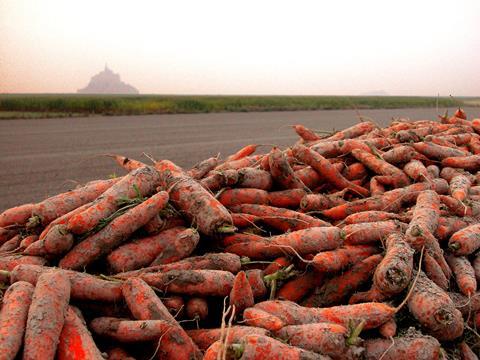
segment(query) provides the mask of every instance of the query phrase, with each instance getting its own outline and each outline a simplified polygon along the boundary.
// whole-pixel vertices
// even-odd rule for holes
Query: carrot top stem
[[[346,340],[346,343],[348,346],[357,345],[359,344],[360,340],[359,336],[363,329],[365,325],[365,320],[362,320],[357,326],[353,326],[353,322],[349,324],[350,331],[348,336]]]
[[[216,232],[222,234],[227,234],[235,232],[236,228],[234,226],[230,225],[225,225],[216,229]]]

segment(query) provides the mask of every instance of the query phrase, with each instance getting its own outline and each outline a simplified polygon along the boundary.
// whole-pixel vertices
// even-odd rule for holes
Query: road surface
[[[71,189],[78,184],[95,179],[106,178],[112,174],[123,174],[122,170],[109,158],[101,155],[107,153],[116,153],[148,162],[142,153],[149,153],[156,159],[167,158],[186,168],[206,158],[218,154],[227,155],[249,143],[287,145],[293,143],[297,137],[288,125],[301,123],[312,129],[323,130],[341,129],[357,122],[355,112],[348,110],[329,111],[309,111],[287,112],[195,114],[72,118],[58,119],[0,120],[0,211],[19,204],[39,201],[48,196]],[[409,117],[413,119],[433,119],[436,115],[435,109],[362,110],[361,114],[372,118],[380,125],[385,125],[394,117]],[[479,115],[479,108],[466,112]]]

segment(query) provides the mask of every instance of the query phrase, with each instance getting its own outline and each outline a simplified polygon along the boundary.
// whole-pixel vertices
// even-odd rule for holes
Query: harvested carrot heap
[[[371,122],[362,122],[327,136],[298,124],[292,128],[301,138],[289,148],[274,147],[260,154],[264,146],[249,144],[228,156],[215,155],[186,170],[166,159],[150,165],[116,154],[108,155],[127,172],[122,178],[98,180],[41,201],[10,208],[0,214],[0,359],[195,359],[434,359],[447,358],[479,359],[480,294],[478,287],[480,272],[480,119],[470,119],[461,108],[451,117],[418,121],[396,120],[383,129]]]

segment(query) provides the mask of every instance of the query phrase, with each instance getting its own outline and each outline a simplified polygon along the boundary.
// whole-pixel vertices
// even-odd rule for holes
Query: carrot
[[[369,329],[376,328],[392,318],[395,313],[395,308],[383,303],[365,303],[352,305],[336,306],[325,308],[309,308],[300,306],[293,302],[276,300],[271,300],[258,303],[253,307],[276,317],[285,325],[296,325],[321,322],[328,322],[348,326],[348,323],[352,321],[358,325],[364,319],[364,329]]]
[[[20,264],[13,269],[10,274],[11,282],[22,281],[26,281],[34,285],[36,284],[43,273],[50,272],[58,272],[68,277],[71,284],[71,298],[78,300],[86,300],[112,302],[119,302],[122,298],[121,287],[121,283],[112,281],[107,281],[86,273],[52,268],[36,265],[24,264]]]
[[[263,274],[265,275],[269,275],[274,273],[283,268],[285,268],[291,265],[291,260],[285,256],[281,256],[274,260],[263,270]]]
[[[381,182],[384,177],[382,176],[375,176],[370,179],[369,186],[370,192],[372,197],[373,196],[382,195],[386,190],[384,185]]]
[[[0,226],[0,245],[6,242],[18,234],[18,230],[14,229],[9,229],[1,228]]]
[[[356,185],[344,178],[341,174],[329,161],[319,154],[303,145],[298,144],[292,149],[295,157],[301,161],[309,165],[329,182],[339,189],[341,190],[347,188],[354,192],[367,197],[369,194],[368,190],[360,186]]]
[[[210,172],[208,175],[199,181],[200,185],[206,189],[212,192],[217,191],[224,187],[228,186],[232,186],[238,183],[239,175],[239,171],[232,169],[231,170],[217,171]]]
[[[255,152],[258,146],[259,145],[252,144],[248,145],[247,145],[233,154],[227,157],[226,161],[232,161],[239,160],[248,156],[249,156]]]
[[[135,358],[131,357],[125,350],[119,347],[115,347],[107,351],[108,356],[108,360],[135,360]]]
[[[234,234],[226,236],[221,239],[221,245],[225,247],[236,244],[243,243],[260,241],[265,239],[264,237],[251,233],[234,233]]]
[[[101,317],[91,320],[90,327],[93,332],[103,337],[107,337],[120,342],[131,343],[145,341],[159,341],[157,357],[164,359],[194,359],[196,358],[190,347],[185,346],[185,343],[181,339],[180,335],[183,330],[179,327],[167,321],[159,320],[128,320],[106,317]]]
[[[295,171],[295,174],[300,181],[309,189],[313,189],[320,184],[324,182],[324,180],[322,176],[310,166],[305,167],[305,168],[298,170]]]
[[[315,133],[315,132],[309,129],[302,125],[294,125],[292,126],[295,131],[304,141],[308,142],[313,141],[320,140],[320,136],[319,138]]]
[[[386,152],[382,154],[381,158],[391,164],[407,163],[413,159],[416,155],[416,151],[412,147],[408,146],[397,146]]]
[[[304,302],[304,306],[315,307],[321,307],[339,304],[349,295],[356,290],[363,284],[367,282],[371,277],[376,268],[382,260],[383,256],[378,254],[369,257],[358,262],[350,269],[341,274],[326,281],[321,287],[316,289],[312,295]]]
[[[214,170],[218,171],[231,170],[236,170],[247,167],[251,167],[257,165],[262,159],[263,155],[255,155],[251,156],[247,156],[240,159],[236,160],[227,161],[222,164],[218,165]]]
[[[3,359],[14,359],[22,345],[27,319],[28,312],[32,299],[34,288],[31,284],[23,281],[19,281],[11,285],[6,291],[3,296],[3,304],[0,313],[0,354]]]
[[[425,190],[418,195],[417,202],[413,214],[413,218],[408,227],[405,234],[408,243],[415,249],[420,249],[425,243],[426,234],[434,234],[438,224],[438,220],[440,216],[440,199],[438,194],[432,190]]]
[[[88,209],[71,217],[67,224],[68,230],[75,234],[84,234],[97,226],[100,221],[114,213],[119,207],[119,201],[123,198],[132,198],[138,195],[145,196],[153,192],[159,181],[159,176],[157,171],[152,167],[147,166],[138,169],[130,173],[121,179],[105,191],[101,196],[96,199]]]
[[[352,126],[337,132],[337,133],[325,139],[326,141],[339,140],[355,138],[370,132],[377,127],[374,123],[366,121]]]
[[[450,182],[450,192],[452,197],[460,201],[465,201],[468,196],[470,186],[471,188],[471,183],[468,177],[463,175],[458,175],[453,178]]]
[[[204,320],[208,319],[208,305],[207,301],[203,298],[197,297],[193,297],[187,300],[186,307],[186,314],[188,319],[205,321]]]
[[[394,318],[392,318],[392,319],[383,324],[379,327],[379,332],[382,337],[387,338],[392,338],[397,332],[397,324]]]
[[[266,287],[264,274],[262,270],[256,269],[252,269],[250,270],[246,270],[245,273],[247,277],[249,283],[252,290],[253,295],[255,299],[263,298],[265,297],[267,293],[267,289]]]
[[[48,224],[42,231],[39,236],[40,239],[43,239],[53,226],[58,225],[63,225],[67,224],[71,217],[84,211],[89,208],[92,204],[91,202],[83,205],[73,210],[66,214],[59,217]]]
[[[168,341],[163,342],[163,351],[173,354],[176,350],[182,352],[178,353],[179,358],[183,354],[191,354],[195,357],[199,356],[199,350],[181,327],[162,302],[156,295],[149,285],[142,280],[137,278],[132,278],[125,281],[122,287],[122,292],[126,302],[135,319],[147,321],[157,320],[161,320],[171,324],[177,328],[174,332],[176,337],[166,334]]]
[[[440,170],[438,166],[434,165],[428,165],[427,167],[427,171],[428,171],[432,179],[433,178],[438,178],[440,173]]]
[[[269,205],[269,193],[264,190],[257,189],[251,188],[238,188],[236,189],[226,189],[221,192],[217,197],[218,201],[223,205],[229,207],[242,204],[252,204]]]
[[[238,179],[235,185],[242,188],[254,188],[268,191],[272,188],[273,180],[271,174],[267,171],[255,168],[250,167],[246,167],[238,170]]]
[[[414,142],[413,146],[417,151],[431,159],[440,160],[453,157],[460,157],[469,155],[468,152],[453,148],[439,145],[433,143],[425,142],[415,143]]]
[[[286,326],[274,334],[289,344],[303,349],[327,355],[336,360],[347,359],[356,359],[360,357],[363,352],[363,348],[350,344],[353,339],[349,339],[348,329],[341,325],[329,323],[317,323],[313,324],[293,325]]]
[[[18,265],[23,264],[44,265],[48,262],[44,258],[35,256],[11,255],[2,255],[0,258],[0,270],[11,271]]]
[[[307,194],[303,189],[288,189],[288,190],[269,192],[268,195],[269,204],[274,207],[287,208],[299,208],[302,198]]]
[[[442,269],[434,258],[427,252],[424,255],[424,269],[427,276],[432,281],[442,289],[446,291],[449,286],[449,282]]]
[[[331,219],[336,220],[341,220],[352,214],[354,214],[358,212],[374,210],[382,210],[395,212],[396,209],[400,207],[401,204],[397,202],[387,202],[385,196],[378,196],[374,197],[356,200],[339,205],[326,210],[322,210],[321,214]]]
[[[67,360],[84,359],[101,360],[103,359],[102,354],[96,345],[83,320],[79,317],[74,309],[70,305],[66,312],[65,321],[60,336],[56,356],[57,360]]]
[[[19,248],[20,244],[20,243],[22,239],[21,235],[16,235],[9,240],[4,243],[0,246],[0,253],[5,252],[9,252]]]
[[[367,152],[359,149],[352,150],[352,156],[378,175],[382,175],[391,176],[395,179],[392,185],[395,187],[404,187],[410,183],[408,178],[404,172],[400,169],[383,160],[378,158],[374,155]]]
[[[240,272],[241,264],[240,258],[238,255],[227,253],[208,253],[201,256],[193,256],[173,263],[148,267],[142,269],[116,274],[115,277],[121,279],[126,279],[130,277],[135,277],[145,273],[166,272],[172,270],[222,270],[234,273]]]
[[[274,258],[286,253],[290,253],[294,249],[298,254],[303,255],[311,253],[315,253],[326,250],[331,250],[341,246],[343,242],[342,238],[343,234],[342,230],[336,227],[314,227],[306,229],[299,230],[265,239],[252,242],[234,244],[227,247],[224,251],[236,254],[240,256],[247,256],[253,259],[263,259]]]
[[[130,158],[115,154],[108,154],[106,155],[114,159],[117,164],[123,168],[128,172],[130,172],[138,169],[147,165],[144,163]]]
[[[244,213],[259,216],[265,224],[284,232],[289,230],[293,231],[305,229],[312,227],[319,227],[330,226],[330,224],[322,220],[291,210],[264,205],[250,204],[243,204],[230,207],[230,210],[236,213]]]
[[[156,169],[160,172],[160,178],[162,187],[169,190],[170,200],[177,209],[183,212],[202,234],[211,235],[217,233],[230,233],[234,231],[232,224],[232,220],[227,210],[215,198],[196,182],[185,174],[178,166],[167,160],[163,160],[155,164]]]
[[[429,279],[428,279],[423,272],[419,274],[418,279],[412,291],[411,295],[408,299],[408,307],[411,313],[417,320],[424,327],[434,336],[440,340],[452,340],[462,335],[463,331],[463,321],[461,313],[455,307],[453,302],[445,291],[444,291]]]
[[[150,265],[159,265],[176,262],[191,254],[197,245],[200,237],[194,229],[187,229],[183,227],[176,227],[163,231],[156,235],[140,239],[123,245],[112,251],[107,257],[107,261],[113,272],[118,273],[118,272],[135,270]]]
[[[470,141],[467,145],[470,152],[475,155],[479,155],[480,153],[480,139],[476,137],[472,137]]]
[[[20,206],[14,207],[6,210],[0,214],[0,227],[5,228],[9,226],[22,226],[26,224],[28,220],[31,216],[34,204],[25,204]]]
[[[467,116],[464,110],[459,107],[455,112],[454,115],[454,117],[459,118],[465,120],[467,119]]]
[[[478,249],[480,248],[480,238],[477,236],[480,231],[480,224],[475,224],[464,228],[454,233],[450,238],[448,246],[453,253],[458,256],[467,255],[474,253]]]
[[[439,342],[434,338],[430,336],[426,336],[419,333],[408,332],[405,337],[397,337],[392,340],[388,339],[370,339],[365,341],[365,359],[372,360],[381,358],[384,360],[408,359],[427,360],[436,360],[440,359],[441,350]]]
[[[39,276],[35,289],[33,293],[32,300],[28,313],[24,342],[23,359],[54,359],[60,336],[64,323],[70,297],[70,281],[66,274],[56,271],[52,272],[46,272]]]
[[[39,240],[39,239],[38,235],[30,235],[23,238],[20,243],[20,249],[23,251],[29,246],[35,242]]]
[[[212,329],[204,329],[186,330],[187,333],[201,350],[205,351],[209,347],[215,342],[221,339],[222,329],[218,328]],[[255,327],[234,325],[228,329],[228,335],[225,341],[229,344],[239,342],[244,336],[249,335],[255,334],[262,335],[267,335],[267,331],[264,329]],[[222,332],[227,332],[224,328]]]
[[[403,170],[412,180],[417,181],[424,181],[431,178],[432,177],[425,166],[424,167],[423,163],[417,160],[412,160],[406,164],[403,168]]]
[[[305,185],[298,179],[282,151],[275,147],[271,151],[269,155],[269,164],[270,172],[274,181],[283,189],[306,189]]]
[[[248,324],[250,328],[251,327],[256,327],[265,329],[269,331],[275,331],[279,330],[285,326],[286,324],[278,317],[260,309],[253,307],[245,309],[243,314],[244,322]]]
[[[142,227],[150,235],[155,235],[161,232],[175,227],[182,226],[186,226],[185,220],[180,216],[176,214],[167,211],[166,210],[167,214],[162,214],[162,210],[160,213],[155,215],[150,221]]]
[[[345,233],[345,243],[351,245],[370,244],[384,239],[393,232],[404,232],[407,225],[395,220],[389,220],[387,221],[383,221],[377,222],[346,225],[343,229]]]
[[[185,305],[184,299],[180,296],[168,296],[170,297],[165,297],[161,299],[163,303],[169,312],[175,317],[180,318],[183,316]]]
[[[203,296],[228,296],[233,286],[234,277],[230,272],[218,270],[170,270],[172,271],[157,273],[145,273],[140,275],[140,278],[150,285],[168,293],[185,294]]]
[[[447,167],[460,168],[464,170],[472,172],[480,170],[480,155],[471,155],[469,156],[465,156],[447,157],[442,160],[442,166]]]
[[[331,208],[346,203],[346,201],[341,197],[329,195],[319,194],[307,194],[301,199],[300,204],[300,209],[305,212],[314,211],[319,211]]]
[[[478,360],[478,357],[473,351],[467,344],[465,341],[462,341],[459,346],[459,348],[461,355],[461,359],[464,360]]]
[[[312,260],[312,264],[318,272],[323,273],[327,272],[334,273],[354,264],[355,262],[360,261],[378,252],[377,247],[366,245],[360,245],[356,246],[346,245],[346,246],[330,251],[319,252]]]
[[[288,281],[281,286],[277,293],[277,298],[282,300],[286,300],[290,301],[297,302],[301,300],[311,291],[322,284],[324,280],[324,276],[322,274],[315,271],[308,271],[302,274],[301,274],[295,278]]]
[[[347,166],[347,168],[342,171],[342,175],[348,180],[352,181],[355,180],[364,179],[368,174],[368,172],[365,166],[360,162],[357,162]]]
[[[196,180],[200,180],[201,179],[218,165],[218,160],[219,162],[218,156],[216,157],[211,157],[202,161],[194,166],[193,168],[186,172],[188,176],[189,176]]]
[[[361,149],[371,153],[370,145],[371,146],[373,145],[369,142],[353,139],[346,139],[348,140],[326,141],[318,142],[310,148],[324,157],[328,158],[332,158],[347,155],[354,149]]]
[[[469,297],[473,295],[477,288],[477,283],[474,270],[470,262],[467,258],[462,256],[457,257],[450,254],[446,256],[447,262],[455,276],[456,282],[461,293]]]
[[[66,225],[54,225],[43,239],[35,242],[23,251],[23,254],[27,255],[38,256],[47,256],[55,257],[60,256],[69,250],[73,246],[74,240],[73,235],[67,231]]]
[[[235,314],[243,313],[243,310],[254,305],[254,298],[251,286],[244,271],[239,271],[235,277],[232,289],[230,293],[229,300],[230,306],[235,309]]]
[[[352,224],[365,223],[378,222],[390,220],[398,220],[402,221],[405,220],[405,217],[398,214],[387,212],[385,211],[372,210],[368,211],[359,212],[348,216],[344,219],[345,224]]]
[[[108,253],[123,242],[134,232],[144,225],[157,213],[165,206],[168,200],[168,194],[163,191],[154,195],[150,198],[116,218],[100,231],[88,237],[73,247],[62,259],[59,263],[59,267],[67,269],[80,269],[88,265],[100,257]]]

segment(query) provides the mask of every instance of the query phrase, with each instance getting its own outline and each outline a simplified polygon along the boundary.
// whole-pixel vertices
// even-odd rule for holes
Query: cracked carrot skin
[[[364,350],[360,347],[347,345],[348,331],[344,326],[338,324],[328,323],[313,323],[315,324],[289,325],[284,327],[275,333],[275,336],[285,341],[290,345],[329,356],[335,360],[341,360],[345,359],[350,360],[361,358]]]
[[[139,239],[120,246],[111,252],[106,258],[110,268],[115,273],[124,272],[139,269],[151,264],[151,266],[172,263],[181,260],[190,255],[198,243],[200,238],[197,232],[193,229],[188,229],[184,227],[175,227],[148,237]]]
[[[178,328],[175,332],[175,337],[171,339],[166,339],[163,345],[163,351],[169,353],[173,353],[180,347],[182,351],[177,355],[183,354],[183,355],[191,353],[198,358],[200,357],[199,351],[197,347],[170,313],[167,308],[157,296],[151,287],[145,282],[138,278],[130,278],[125,281],[122,287],[122,292],[126,302],[135,319],[140,320],[162,320],[170,323]],[[168,338],[168,334],[164,335]]]
[[[222,332],[222,329],[218,328],[212,329],[202,329],[186,330],[187,333],[201,350],[204,351],[209,347],[216,341],[220,340]],[[262,328],[247,326],[233,325],[235,326],[230,327],[228,336],[226,339],[228,343],[235,343],[240,341],[244,336],[249,335],[255,334],[262,335],[268,335],[268,331]]]
[[[82,234],[88,232],[98,224],[100,220],[109,216],[119,208],[118,200],[124,197],[131,198],[137,196],[137,188],[142,196],[146,196],[153,192],[158,185],[159,179],[159,174],[152,166],[146,166],[133,171],[125,176],[109,188],[100,196],[95,200],[89,208],[82,212],[71,217],[67,224],[68,230],[75,234]]]
[[[455,339],[461,336],[464,328],[462,315],[460,311],[456,309],[454,304],[446,292],[439,287],[433,282],[422,272],[419,276],[411,295],[407,302],[410,312],[425,329],[439,340],[446,341]]]
[[[53,271],[40,275],[34,290],[31,304],[28,313],[24,342],[23,359],[27,360],[46,359],[54,359],[59,339],[64,323],[70,297],[70,281],[65,273]]]
[[[477,288],[477,282],[474,269],[470,261],[466,257],[462,256],[457,257],[450,254],[446,255],[446,259],[455,277],[456,282],[461,293],[467,296],[472,296],[475,292]]]
[[[88,237],[73,247],[59,262],[59,267],[66,269],[82,269],[100,257],[108,253],[129,238],[131,234],[143,226],[156,214],[165,207],[168,201],[168,193],[161,191],[130,210],[114,219],[106,226],[98,232]]]
[[[31,303],[34,290],[34,286],[27,282],[20,281],[11,285],[6,291],[3,296],[3,305],[0,311],[0,357],[3,359],[14,359],[22,345],[26,326],[28,311]]]
[[[369,257],[358,262],[345,272],[327,280],[321,287],[316,289],[312,295],[303,303],[304,306],[313,307],[322,307],[340,304],[348,296],[362,285],[368,281],[383,257],[380,253]]]
[[[330,183],[340,190],[347,188],[354,192],[363,196],[369,196],[369,191],[363,187],[359,186],[344,178],[341,174],[329,161],[319,154],[303,145],[298,144],[292,149],[295,157],[301,161],[309,165]]]
[[[237,213],[245,213],[261,217],[262,222],[272,227],[284,232],[289,231],[293,231],[305,229],[312,227],[324,227],[332,225],[327,222],[311,216],[292,210],[281,208],[277,208],[272,206],[252,204],[243,204],[230,207],[230,211]]]
[[[35,204],[32,210],[32,215],[33,217],[37,216],[44,227],[54,220],[82,206],[95,200],[104,192],[115,184],[119,182],[119,179],[109,179],[107,180],[100,180],[91,182],[82,187],[63,193],[54,196],[46,199],[39,203]]]
[[[274,258],[280,256],[286,252],[289,253],[293,251],[289,248],[293,248],[298,254],[303,255],[328,250],[332,250],[337,248],[343,244],[343,231],[336,227],[313,227],[306,229],[300,230],[263,239],[260,239],[253,242],[246,242],[233,244],[227,247],[224,251],[236,254],[240,256],[247,256],[253,259],[263,259]]]
[[[228,296],[233,286],[234,279],[234,275],[230,272],[218,270],[171,270],[171,271],[159,273],[145,273],[140,275],[140,278],[150,285],[170,293],[194,295],[201,296]]]
[[[0,214],[0,227],[3,228],[14,225],[18,226],[22,226],[26,224],[28,220],[31,216],[34,204],[25,204],[20,206],[14,207],[6,210]]]
[[[365,319],[364,329],[370,329],[378,327],[393,317],[396,309],[386,304],[373,302],[351,305],[334,306],[325,308],[313,308],[303,307],[293,302],[276,300],[270,300],[258,303],[254,307],[254,309],[259,309],[277,318],[285,325],[296,325],[321,322],[327,322],[339,324],[345,326],[351,321],[358,323]]]
[[[352,265],[356,262],[364,259],[379,252],[379,250],[376,246],[366,245],[359,245],[355,246],[351,245],[346,245],[335,250],[319,252],[312,260],[312,264],[319,273],[334,273],[339,271]]]
[[[120,342],[130,343],[148,341],[160,341],[160,345],[158,349],[157,357],[163,359],[200,359],[197,352],[189,351],[184,347],[184,342],[180,335],[183,330],[174,324],[167,321],[159,320],[129,320],[107,317],[100,317],[92,320],[90,324],[90,329],[98,335],[110,338]]]
[[[213,235],[220,231],[228,231],[233,232],[234,228],[232,224],[232,219],[227,209],[204,188],[200,184],[184,173],[182,169],[173,163],[167,160],[163,160],[156,163],[155,168],[160,172],[160,180],[161,186],[169,192],[171,203],[187,217],[199,232],[208,235]]]
[[[65,320],[60,337],[59,343],[57,348],[56,357],[59,360],[73,360],[82,359],[103,360],[102,354],[95,343],[83,320],[79,317],[74,309],[70,306],[69,306],[66,313]]]
[[[18,281],[26,281],[35,285],[42,274],[46,272],[58,272],[64,274],[68,277],[71,284],[71,298],[78,300],[86,300],[112,302],[122,301],[123,297],[121,290],[121,283],[112,281],[103,280],[95,276],[86,273],[60,269],[56,268],[51,268],[44,266],[26,264],[22,264],[15,267],[11,272],[10,277],[12,283]]]
[[[305,185],[300,181],[291,167],[284,153],[278,148],[274,147],[271,151],[269,155],[269,166],[272,177],[276,183],[280,185],[281,188],[286,189],[306,189]]]
[[[233,189],[226,189],[221,192],[217,197],[218,201],[223,205],[227,207],[242,204],[255,204],[268,205],[270,201],[268,192],[264,190],[251,188],[237,188]]]

